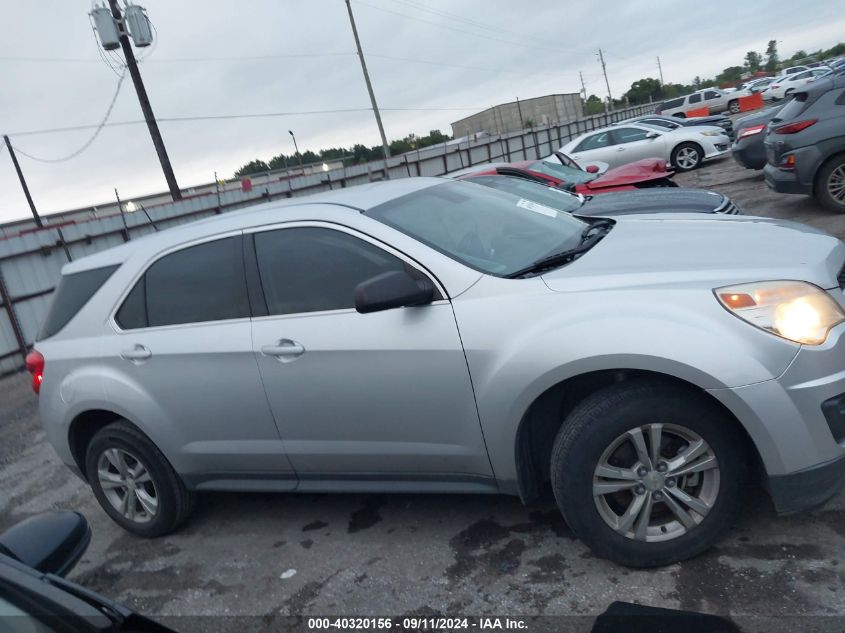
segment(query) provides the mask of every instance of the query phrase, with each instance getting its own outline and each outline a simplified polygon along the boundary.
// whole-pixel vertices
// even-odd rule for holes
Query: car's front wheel
[[[697,144],[690,142],[686,142],[679,145],[673,150],[670,159],[671,164],[676,171],[682,172],[689,171],[696,168],[702,163],[704,155],[702,148]]]
[[[741,110],[740,105],[738,100],[733,100],[729,102],[728,106],[729,110],[732,114],[736,114],[740,112]]]
[[[108,515],[125,529],[137,535],[150,538],[168,534],[178,527],[193,511],[195,496],[186,487],[165,457],[149,439],[128,421],[121,420],[103,428],[94,435],[86,450],[86,475],[97,500]]]
[[[556,500],[569,526],[597,555],[627,566],[648,567],[664,565],[690,558],[713,545],[730,526],[740,510],[746,478],[746,439],[732,418],[704,396],[686,388],[649,381],[634,381],[606,388],[585,399],[568,415],[555,441],[551,465],[552,484]]]

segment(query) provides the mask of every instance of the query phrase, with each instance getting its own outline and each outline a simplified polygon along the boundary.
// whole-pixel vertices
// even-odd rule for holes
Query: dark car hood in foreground
[[[732,204],[726,197],[718,193],[696,189],[674,188],[651,188],[632,191],[612,192],[592,197],[575,214],[586,216],[612,216],[651,213],[714,213],[723,209]]]

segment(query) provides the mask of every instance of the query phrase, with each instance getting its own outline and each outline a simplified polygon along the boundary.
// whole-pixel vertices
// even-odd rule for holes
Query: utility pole
[[[524,129],[524,120],[522,114],[520,102],[518,97],[516,97],[516,103],[518,111],[520,130]]]
[[[127,67],[134,84],[141,108],[143,113],[172,198],[175,202],[182,199],[182,194],[177,182],[147,94],[142,80],[119,6],[117,0],[108,0],[112,15],[118,26],[120,35],[119,39],[126,61]]]
[[[38,213],[19,164],[14,150],[7,135],[3,136],[8,151],[11,157],[13,164],[18,176],[22,189],[27,201],[36,224],[39,228],[43,226],[43,223]]]
[[[586,102],[587,98],[586,88],[585,85],[582,72],[580,70],[579,72],[579,76],[581,84],[582,90],[582,95],[585,102]]]
[[[660,58],[661,57],[657,56],[657,62],[659,71],[660,79],[661,86],[663,86],[664,82],[661,63]]]
[[[603,51],[599,48],[598,54],[600,62],[602,67],[607,89],[608,95],[608,106],[612,111],[613,103],[609,83],[607,75],[605,62],[603,56]]]
[[[368,72],[353,15],[350,0],[345,0],[352,30],[366,85],[381,138],[383,146],[384,158],[384,168],[385,178],[389,179],[389,175],[387,159],[390,158],[390,151],[374,93]]]

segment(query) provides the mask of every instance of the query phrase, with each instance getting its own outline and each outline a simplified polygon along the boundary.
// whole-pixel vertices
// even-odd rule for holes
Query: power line
[[[356,0],[357,4],[365,6],[381,11],[437,27],[441,29],[445,29],[469,35],[477,38],[486,39],[512,45],[530,49],[553,50],[558,53],[561,52],[559,47],[555,48],[548,46],[539,46],[527,44],[520,42],[498,38],[469,31],[451,26],[438,22],[434,22],[371,4],[362,0]]]
[[[171,123],[223,120],[271,118],[290,116],[332,114],[366,112],[371,112],[371,107],[332,109],[321,110],[254,113],[163,117],[157,117],[158,122]],[[17,137],[80,131],[101,127],[119,127],[146,123],[143,119],[105,123],[101,126],[97,124],[90,124],[13,132],[9,132],[8,135]],[[458,111],[483,110],[483,107],[474,106],[475,107],[425,108],[379,108],[383,111],[396,112],[447,112]]]
[[[47,163],[57,163],[67,161],[77,156],[90,147],[108,121],[119,94],[121,87],[126,75],[125,70],[118,80],[114,94],[103,118],[100,124],[96,126],[95,130],[91,137],[78,149],[71,153],[63,157],[55,159],[50,159],[38,157],[25,152],[18,147],[14,149],[22,155],[35,161]]]

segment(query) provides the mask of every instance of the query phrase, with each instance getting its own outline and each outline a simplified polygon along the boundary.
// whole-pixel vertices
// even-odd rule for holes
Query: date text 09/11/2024
[[[480,617],[474,618],[458,617],[454,618],[440,617],[406,616],[400,619],[385,618],[350,617],[346,618],[309,618],[307,624],[308,630],[341,630],[386,631],[391,629],[421,631],[429,630],[434,631],[469,630],[489,631],[498,630],[523,630],[527,629],[527,624],[523,619],[504,617]]]

